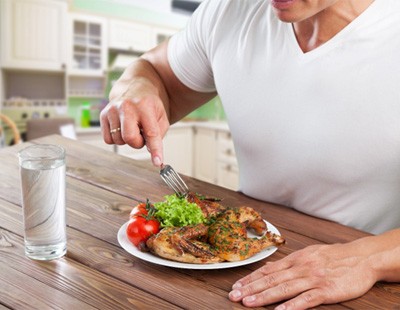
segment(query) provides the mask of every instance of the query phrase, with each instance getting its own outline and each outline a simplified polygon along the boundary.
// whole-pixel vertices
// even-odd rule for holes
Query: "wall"
[[[69,4],[70,11],[72,11],[123,19],[155,25],[162,27],[168,27],[180,29],[184,28],[190,16],[170,12],[159,12],[131,5],[127,5],[110,0],[98,0],[94,1],[86,0],[71,0]],[[191,113],[187,118],[194,119],[202,119],[221,120],[226,118],[220,100],[216,97],[208,103]],[[82,102],[89,102],[96,105],[96,101],[84,99],[80,99],[70,100],[69,105],[72,109],[69,110],[72,117],[79,117],[79,107]],[[113,73],[109,73],[108,80],[117,79],[119,74]],[[111,85],[108,83],[105,96],[107,99]],[[109,62],[111,63],[115,55],[110,53],[109,56]]]
[[[182,28],[187,24],[188,17],[182,14],[162,12],[159,12],[143,8],[124,4],[109,0],[70,0],[70,11],[78,11],[100,15],[136,21],[139,22],[149,23],[160,26],[176,28]]]

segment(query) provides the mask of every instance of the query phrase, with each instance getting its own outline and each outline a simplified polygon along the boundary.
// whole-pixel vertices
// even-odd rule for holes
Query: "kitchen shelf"
[[[68,83],[69,84],[68,91],[68,97],[83,98],[104,98],[105,94],[105,89],[106,79],[105,77],[91,76],[68,76]]]
[[[73,14],[71,23],[72,39],[72,44],[70,70],[71,73],[80,71],[81,72],[95,72],[99,75],[103,74],[106,67],[106,60],[105,31],[106,23],[104,19],[85,16],[77,14]]]

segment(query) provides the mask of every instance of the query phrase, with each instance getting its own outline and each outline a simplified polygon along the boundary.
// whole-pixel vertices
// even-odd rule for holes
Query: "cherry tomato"
[[[143,244],[151,236],[159,232],[160,224],[156,219],[148,219],[142,216],[136,216],[131,218],[128,224],[126,231],[128,238],[134,245],[138,247],[143,246],[142,242]]]
[[[128,223],[126,231],[128,239],[137,247],[141,250],[143,250],[146,248],[145,243],[148,238],[154,234],[158,233],[160,229],[160,223],[154,216],[155,209],[150,203],[148,199],[145,203],[141,203],[134,207],[130,213],[130,219]]]
[[[140,203],[131,210],[130,214],[130,218],[132,218],[138,215],[146,216],[148,215],[147,204],[145,203]]]

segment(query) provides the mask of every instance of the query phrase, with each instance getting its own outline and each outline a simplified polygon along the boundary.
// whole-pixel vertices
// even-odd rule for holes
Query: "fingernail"
[[[153,159],[153,164],[158,167],[161,166],[162,163],[160,158],[157,156],[156,155]]]
[[[282,304],[278,306],[274,309],[277,310],[285,310],[286,308],[287,307],[283,304]]]
[[[238,290],[234,290],[230,292],[229,295],[234,298],[238,298],[241,297],[241,292]]]
[[[257,299],[256,298],[253,294],[253,296],[249,296],[244,298],[243,301],[249,303],[253,302]]]
[[[237,282],[233,284],[232,289],[237,289],[242,287],[242,284],[239,282]]]

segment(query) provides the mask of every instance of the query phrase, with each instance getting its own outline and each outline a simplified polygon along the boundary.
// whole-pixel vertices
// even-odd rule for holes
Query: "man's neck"
[[[308,52],[318,47],[328,41],[341,31],[369,7],[374,0],[356,0],[354,1],[339,1],[334,5],[307,19],[302,21],[293,23],[293,28],[300,47],[304,52]]]

